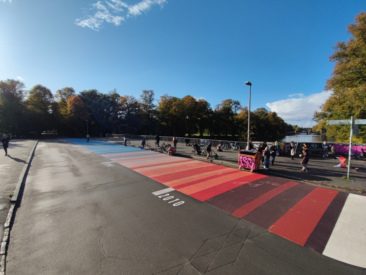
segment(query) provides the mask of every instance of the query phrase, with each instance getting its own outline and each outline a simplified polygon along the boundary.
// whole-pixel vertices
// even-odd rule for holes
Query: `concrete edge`
[[[22,197],[22,193],[31,164],[37,146],[39,141],[37,140],[33,146],[27,160],[26,164],[23,168],[19,177],[16,187],[12,196],[10,200],[11,205],[10,206],[6,220],[4,224],[4,230],[0,246],[0,275],[5,275],[6,271],[6,259],[10,238],[10,233],[12,225],[14,221],[16,210],[20,203]]]

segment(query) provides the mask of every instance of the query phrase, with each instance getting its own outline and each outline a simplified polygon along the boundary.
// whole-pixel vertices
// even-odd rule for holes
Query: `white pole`
[[[252,85],[250,83],[249,88],[250,88],[249,90],[249,94],[248,111],[248,124],[247,128],[248,126],[247,135],[247,150],[251,149],[250,148],[249,143],[250,145],[250,119],[251,103],[251,89]]]
[[[351,161],[352,147],[352,141],[353,131],[353,127],[354,123],[353,116],[351,116],[350,129],[349,147],[348,157],[347,174],[347,180],[349,180],[350,174]]]

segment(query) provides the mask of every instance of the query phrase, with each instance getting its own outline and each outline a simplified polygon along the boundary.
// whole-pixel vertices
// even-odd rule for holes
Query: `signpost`
[[[355,120],[352,115],[351,118],[348,120],[328,120],[327,123],[329,125],[350,125],[350,129],[349,148],[348,156],[347,175],[347,179],[349,179],[350,169],[351,164],[352,144],[352,138],[355,131],[356,136],[358,133],[358,126],[356,125],[366,125],[366,119],[357,119]]]

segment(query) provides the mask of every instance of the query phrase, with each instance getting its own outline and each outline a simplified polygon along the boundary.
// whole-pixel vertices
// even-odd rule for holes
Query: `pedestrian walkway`
[[[5,221],[9,208],[10,204],[10,198],[16,186],[19,177],[28,157],[33,145],[34,145],[34,141],[28,140],[11,140],[9,144],[8,153],[7,157],[4,156],[4,151],[2,150],[2,146],[0,146],[0,239],[3,234],[3,225]]]
[[[346,263],[366,268],[366,262],[363,257],[366,253],[366,240],[365,236],[366,216],[362,210],[366,208],[366,197],[310,185],[282,178],[247,172],[210,163],[177,157],[173,157],[158,153],[99,141],[91,144],[76,139],[68,141],[80,145],[114,162],[129,168],[166,186],[171,190],[176,190],[197,200],[209,203],[227,212],[236,217],[245,219],[266,229],[270,232],[304,247],[309,247],[320,253]]]

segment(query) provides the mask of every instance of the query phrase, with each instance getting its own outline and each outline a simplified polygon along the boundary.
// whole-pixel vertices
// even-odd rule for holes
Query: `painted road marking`
[[[365,213],[366,205],[366,197],[361,195],[349,194],[344,206],[333,231],[325,248],[323,254],[338,260],[366,268],[366,211]]]
[[[255,199],[245,204],[239,208],[235,210],[232,214],[237,217],[243,217],[247,215],[259,207],[281,193],[297,185],[298,185],[298,183],[292,182],[288,182],[286,183],[281,185],[259,196]]]
[[[321,188],[316,188],[301,200],[269,228],[269,231],[282,237],[292,241],[304,247],[304,245],[330,204],[338,193],[338,191]]]
[[[175,191],[175,189],[173,188],[167,188],[163,189],[156,191],[152,193],[153,195],[157,196],[167,193]]]
[[[176,190],[172,188],[167,188],[160,190],[151,193],[163,201],[166,202],[174,207],[177,207],[185,204],[185,201],[181,200],[181,199],[176,197],[173,195],[171,195],[171,192],[173,192]]]

